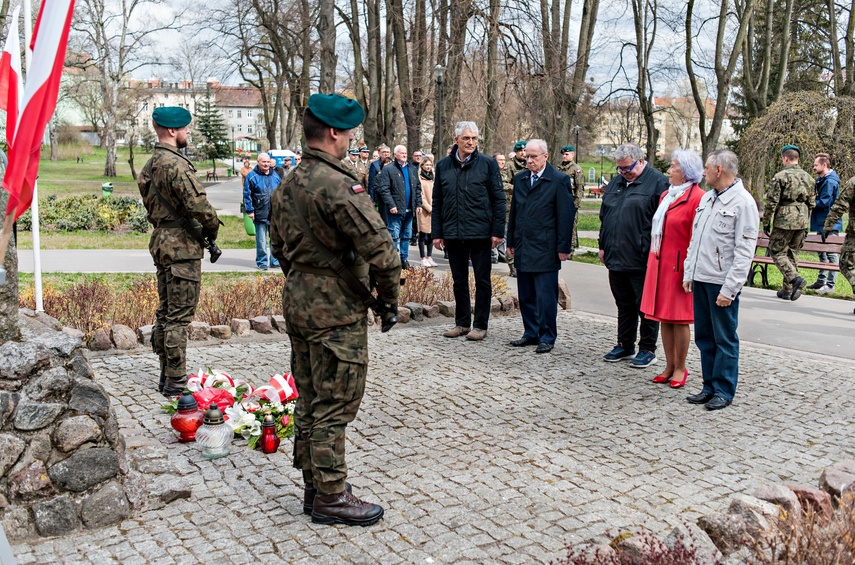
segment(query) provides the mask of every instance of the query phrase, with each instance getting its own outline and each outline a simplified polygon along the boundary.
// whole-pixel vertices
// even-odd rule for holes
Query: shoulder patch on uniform
[[[364,192],[365,190],[362,184],[355,184],[351,186],[351,189],[353,193],[358,194]]]

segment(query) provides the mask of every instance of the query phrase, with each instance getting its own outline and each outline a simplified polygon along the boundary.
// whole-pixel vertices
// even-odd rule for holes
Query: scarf
[[[429,172],[423,169],[420,169],[420,176],[426,179],[427,180],[432,180],[434,179],[434,175],[433,171]]]
[[[661,202],[652,220],[652,232],[651,251],[657,254],[660,250],[665,218],[668,209],[673,202],[685,193],[686,190],[694,184],[691,182],[687,182],[678,186],[669,186],[668,192]]]

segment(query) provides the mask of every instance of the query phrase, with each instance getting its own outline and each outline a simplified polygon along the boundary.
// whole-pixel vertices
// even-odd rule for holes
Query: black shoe
[[[705,406],[707,410],[719,410],[725,408],[731,404],[731,400],[727,400],[720,396],[714,396]]]
[[[692,404],[705,404],[712,400],[715,394],[711,393],[704,393],[702,392],[697,394],[686,397],[686,401]]]
[[[812,284],[806,287],[806,289],[815,290],[817,290],[821,288],[826,285],[825,281],[821,280],[817,280]]]
[[[790,299],[791,301],[795,301],[800,297],[802,293],[802,289],[806,286],[806,282],[804,278],[800,277],[796,277],[792,282],[792,289]]]
[[[164,397],[171,400],[178,396],[180,396],[184,389],[185,388],[179,388],[164,386],[164,388],[160,391]]]
[[[402,270],[409,269],[410,267],[408,260],[402,260]]]
[[[538,345],[539,343],[538,338],[519,338],[521,339],[514,340],[509,343],[512,346],[516,347],[520,347],[534,345]]]
[[[791,293],[782,290],[778,290],[776,294],[778,298],[780,298],[786,300],[791,300]]]
[[[545,353],[549,352],[554,348],[554,344],[550,343],[539,343],[535,351],[535,353]]]
[[[166,379],[165,375],[161,375],[159,381],[158,386],[157,388],[158,392],[163,393],[164,388]]]
[[[317,490],[313,484],[306,484],[304,487],[304,493],[303,510],[304,514],[311,515],[312,513],[315,496],[317,495]],[[350,483],[346,481],[345,485],[345,489],[348,493],[352,493],[352,487]]]
[[[367,526],[375,523],[383,517],[384,509],[378,505],[362,501],[346,491],[341,493],[328,495],[318,493],[314,499],[312,514],[312,522],[322,524],[338,524]]]

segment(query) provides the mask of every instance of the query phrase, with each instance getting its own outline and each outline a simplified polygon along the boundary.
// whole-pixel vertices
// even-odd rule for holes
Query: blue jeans
[[[823,281],[828,285],[833,287],[835,283],[836,271],[820,270],[816,281]],[[823,262],[838,264],[839,260],[839,257],[837,253],[818,252],[818,261]],[[839,235],[838,230],[833,230],[830,235]]]
[[[254,222],[256,234],[256,263],[258,268],[266,270],[268,267],[268,261],[269,259],[269,266],[275,267],[279,267],[279,262],[271,255],[268,259],[269,236],[269,224],[265,222]]]
[[[387,214],[386,223],[396,249],[400,254],[402,262],[408,260],[409,244],[412,234],[413,213],[411,211],[404,214]]]
[[[520,310],[524,328],[523,339],[537,339],[539,343],[554,344],[556,340],[557,330],[558,271],[540,272],[531,272],[517,271],[517,280]]]
[[[695,343],[700,352],[703,381],[702,394],[712,393],[732,402],[737,387],[738,377],[739,341],[737,333],[739,294],[728,307],[717,306],[716,301],[722,285],[693,281]]]

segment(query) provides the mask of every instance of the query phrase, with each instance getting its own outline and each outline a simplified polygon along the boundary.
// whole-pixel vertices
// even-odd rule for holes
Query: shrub
[[[594,548],[586,547],[579,548],[568,546],[566,556],[551,562],[557,565],[622,565],[626,564],[651,565],[704,565],[709,562],[700,554],[690,530],[686,530],[690,532],[688,537],[678,534],[676,543],[671,547],[667,546],[649,531],[642,531],[634,534],[627,532],[620,534],[612,539],[609,545],[611,550],[607,547],[598,547]],[[628,546],[623,545],[624,540],[632,537],[636,537],[639,543]]]
[[[147,222],[145,209],[140,200],[131,197],[121,196],[102,198],[97,195],[81,195],[58,198],[54,195],[40,201],[39,216],[43,229],[63,231],[94,230],[108,231],[123,230],[131,230],[146,233],[151,225]],[[27,231],[32,229],[31,211],[29,209],[19,220],[19,229]]]
[[[214,286],[207,286],[203,284],[195,319],[214,325],[229,324],[232,318],[248,318],[261,315],[282,314],[282,293],[284,286],[284,277],[278,276],[264,276],[256,275],[232,282],[224,283]]]
[[[438,273],[430,269],[410,269],[405,272],[406,282],[401,288],[398,301],[401,305],[411,302],[427,305],[432,305],[440,301],[454,301],[453,280],[450,272],[444,272]],[[492,296],[497,297],[508,295],[507,276],[493,273],[491,274]],[[474,300],[475,292],[474,274],[470,272],[469,277],[470,297]]]
[[[65,325],[81,330],[86,334],[87,339],[95,331],[100,328],[109,326],[112,321],[109,313],[114,302],[114,296],[108,285],[99,279],[72,284],[61,290],[47,283],[43,285],[43,301],[45,313],[56,318]],[[34,287],[29,287],[19,294],[19,306],[29,308],[35,308]]]

